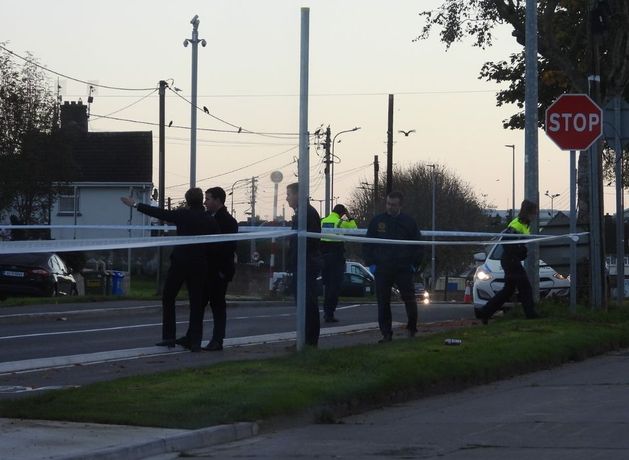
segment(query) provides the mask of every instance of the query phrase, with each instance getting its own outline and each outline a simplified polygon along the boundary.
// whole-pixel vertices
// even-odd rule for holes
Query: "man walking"
[[[162,341],[156,344],[162,346],[174,347],[176,343],[176,324],[175,303],[176,297],[184,282],[188,290],[190,306],[189,333],[190,340],[187,348],[194,352],[201,351],[201,344],[203,324],[204,296],[204,288],[208,275],[208,254],[210,249],[208,244],[192,244],[190,245],[175,245],[171,255],[171,262],[165,282],[162,298],[163,310]],[[122,197],[121,201],[128,206],[135,208],[141,213],[176,224],[178,236],[183,236],[215,234],[220,232],[219,226],[211,215],[207,214],[203,205],[203,191],[199,188],[191,188],[186,192],[185,197],[187,208],[172,210],[166,210],[141,203],[136,203],[132,197]]]
[[[307,238],[306,282],[305,343],[317,348],[320,331],[320,322],[316,286],[316,282],[321,266],[320,241],[315,238]],[[292,221],[291,229],[298,230],[298,213],[303,211],[298,209],[299,187],[298,182],[287,185],[287,203],[295,212]],[[297,293],[297,236],[290,236],[289,244],[290,262],[290,270],[293,274],[292,286],[296,297]],[[309,203],[306,210],[307,216],[307,232],[321,233],[319,214]]]
[[[345,272],[345,259],[344,254],[345,250],[343,242],[327,238],[321,238],[321,250],[323,261],[322,279],[324,287],[324,322],[329,323],[338,322],[335,313]],[[329,215],[321,220],[321,229],[332,228],[353,229],[357,228],[355,220],[349,216],[347,208],[341,204],[337,204]]]
[[[407,318],[407,332],[409,337],[414,337],[417,329],[418,312],[414,289],[413,276],[416,267],[420,264],[422,251],[420,245],[410,245],[380,244],[366,243],[363,248],[365,260],[368,265],[375,265],[376,269],[375,273],[376,291],[378,306],[378,320],[382,338],[379,343],[391,342],[392,338],[391,290],[393,285],[397,285],[406,308]],[[403,240],[418,240],[421,235],[414,219],[410,216],[401,212],[403,201],[403,196],[401,192],[393,191],[386,196],[386,212],[374,217],[368,226],[367,237],[372,238]]]

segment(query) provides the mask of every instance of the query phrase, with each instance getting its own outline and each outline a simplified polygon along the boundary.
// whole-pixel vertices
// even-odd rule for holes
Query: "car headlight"
[[[553,277],[559,280],[565,280],[569,279],[569,278],[557,272],[556,271],[553,275]]]
[[[478,268],[475,275],[476,280],[481,281],[488,281],[492,279],[493,279],[493,275],[488,271],[486,269],[480,268]]]

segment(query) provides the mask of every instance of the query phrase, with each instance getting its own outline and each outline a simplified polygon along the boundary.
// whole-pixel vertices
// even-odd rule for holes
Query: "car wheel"
[[[56,297],[58,294],[58,289],[56,284],[52,286],[51,287],[46,293],[46,296],[49,297]]]

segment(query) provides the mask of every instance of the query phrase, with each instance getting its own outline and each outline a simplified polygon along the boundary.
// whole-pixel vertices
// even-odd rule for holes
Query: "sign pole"
[[[576,311],[576,297],[577,275],[576,250],[577,239],[575,240],[577,215],[576,212],[576,185],[577,180],[576,157],[576,151],[571,149],[570,154],[570,232],[572,236],[570,240],[570,312],[574,314]]]
[[[615,165],[616,199],[616,256],[617,260],[616,267],[617,272],[616,277],[616,288],[617,300],[619,307],[624,302],[624,281],[625,277],[624,250],[624,195],[622,163],[622,144],[620,134],[622,130],[621,117],[621,101],[620,97],[616,97],[613,102],[614,108],[615,136],[614,135]]]

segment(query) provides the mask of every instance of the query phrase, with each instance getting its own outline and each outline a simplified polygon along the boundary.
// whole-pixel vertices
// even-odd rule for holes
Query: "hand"
[[[135,200],[131,197],[120,197],[121,201],[126,205],[130,207],[134,207],[136,203]]]

